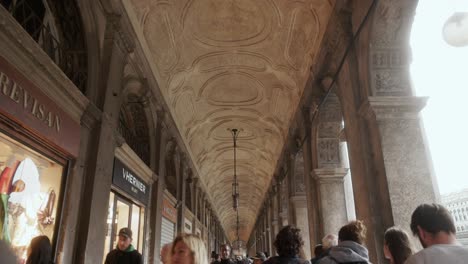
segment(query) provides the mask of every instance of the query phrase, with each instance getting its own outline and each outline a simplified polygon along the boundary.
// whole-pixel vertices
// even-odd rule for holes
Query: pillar
[[[185,221],[185,200],[186,192],[185,190],[187,183],[186,181],[188,173],[188,168],[185,163],[185,154],[180,153],[180,149],[176,157],[176,163],[177,195],[176,194],[177,202],[177,221],[176,234],[184,233]]]
[[[278,184],[275,178],[275,184],[273,185],[272,200],[272,239],[274,240],[279,231],[279,225],[280,227],[279,219],[278,200],[279,195],[278,190]],[[274,247],[273,246],[273,251],[275,251]],[[276,252],[271,252],[274,253]],[[274,255],[273,253],[272,256]]]
[[[306,191],[304,177],[303,152],[301,148],[297,153],[290,153],[289,158],[289,171],[288,175],[290,187],[289,189],[290,213],[290,222],[296,227],[300,229],[304,242],[303,250],[304,254],[303,258],[307,259],[311,259],[311,247],[309,237],[310,236],[309,229],[309,222]]]
[[[192,196],[192,200],[191,200],[193,212],[192,226],[193,234],[196,234],[196,229],[199,228],[198,225],[197,217],[198,211],[198,177],[194,177],[192,180],[191,189],[192,187],[192,193],[191,191]]]
[[[166,187],[164,182],[165,176],[166,166],[165,158],[167,141],[169,137],[167,129],[162,120],[164,116],[164,112],[158,112],[158,121],[156,131],[157,142],[156,147],[157,151],[156,160],[158,176],[158,180],[153,183],[151,201],[153,205],[150,212],[150,221],[149,228],[151,229],[149,241],[149,246],[148,263],[154,263],[159,262],[159,258],[161,246],[162,213],[164,191]]]
[[[122,35],[119,34],[119,17],[110,15],[107,20],[103,52],[100,71],[102,75],[100,81],[101,101],[96,103],[103,111],[100,124],[96,124],[95,137],[88,142],[96,148],[90,150],[85,179],[85,185],[80,208],[80,215],[84,216],[79,222],[76,255],[76,263],[102,263],[104,256],[104,239],[107,228],[106,223],[112,179],[115,148],[120,144],[116,131],[119,114],[123,72],[129,50]]]
[[[321,198],[322,218],[324,234],[333,234],[337,235],[340,228],[347,223],[348,217],[346,207],[346,200],[344,186],[344,177],[347,175],[348,169],[344,168],[322,168],[320,169],[315,169],[314,171],[319,184]]]
[[[304,181],[306,189],[306,193],[308,213],[309,237],[305,237],[304,239],[309,239],[310,243],[310,252],[313,252],[316,244],[320,244],[323,236],[323,231],[322,210],[320,202],[320,193],[317,181],[312,172],[313,168],[312,159],[312,146],[313,142],[312,137],[312,128],[310,112],[312,110],[308,107],[302,108],[303,125],[300,129],[303,135],[300,137],[305,139],[302,145],[304,176]]]
[[[370,108],[367,117],[371,120],[375,118],[381,140],[381,146],[391,203],[391,207],[394,225],[400,226],[408,231],[412,213],[417,206],[423,203],[429,203],[438,201],[438,192],[430,156],[422,128],[419,113],[426,104],[427,98],[417,97],[397,97],[375,96],[369,98],[369,104]]]

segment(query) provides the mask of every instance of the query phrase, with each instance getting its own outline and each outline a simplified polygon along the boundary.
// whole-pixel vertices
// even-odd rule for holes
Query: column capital
[[[426,105],[428,97],[404,96],[370,96],[367,101],[362,104],[359,110],[360,114],[365,118],[369,118],[373,116],[378,120],[389,119],[415,119],[419,118],[419,113]]]
[[[319,169],[314,169],[315,179],[319,180],[320,183],[343,182],[344,178],[347,174],[349,170],[348,168],[321,168]]]

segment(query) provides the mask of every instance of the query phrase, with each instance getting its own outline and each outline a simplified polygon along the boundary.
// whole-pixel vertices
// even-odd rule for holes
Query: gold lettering
[[[43,119],[44,121],[44,105],[40,104],[38,108],[39,111],[38,112],[36,115],[37,118],[42,121]]]
[[[30,100],[31,100],[31,98],[27,90],[25,89],[23,89],[23,108],[26,109],[28,108]]]
[[[60,132],[60,125],[61,121],[58,115],[56,115],[55,118],[55,127],[57,132]]]
[[[36,98],[33,98],[33,105],[31,111],[31,112],[35,117],[36,115],[38,104],[38,102]]]
[[[57,132],[60,132],[61,128],[61,118],[56,114],[52,112],[47,110],[46,105],[42,104],[35,98],[25,89],[9,78],[5,73],[0,71],[0,92],[14,101],[14,102],[19,103],[22,101],[22,105],[24,110],[29,110],[32,115],[41,121],[42,121],[50,128],[54,127]]]
[[[52,127],[53,123],[51,122],[53,122],[52,117],[52,112],[49,112],[45,121],[46,124],[50,127]]]
[[[22,90],[21,86],[17,85],[16,81],[15,83],[14,81],[13,84],[10,94],[10,97],[14,102],[19,103],[20,101],[20,99],[18,95],[19,94],[19,90]]]
[[[1,72],[0,73],[0,87],[3,93],[3,94],[8,96],[8,86],[10,82],[10,81],[8,77],[5,73]]]

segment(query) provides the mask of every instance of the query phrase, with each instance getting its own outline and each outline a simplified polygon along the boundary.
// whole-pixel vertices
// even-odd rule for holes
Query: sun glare
[[[420,0],[417,9],[411,35],[412,58],[411,75],[416,95],[429,97],[427,105],[422,112],[423,120],[440,192],[444,194],[468,187],[467,153],[468,149],[468,46],[455,47],[450,45],[443,39],[443,25],[455,12],[468,12],[468,0],[447,0],[443,1],[425,0]],[[468,27],[468,22],[463,26]]]

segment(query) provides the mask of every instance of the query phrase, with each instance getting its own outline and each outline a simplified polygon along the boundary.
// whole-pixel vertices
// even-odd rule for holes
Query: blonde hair
[[[332,247],[337,245],[338,243],[338,237],[336,235],[332,234],[329,234],[324,237],[323,236],[322,243],[323,249],[328,249]]]
[[[174,253],[175,247],[178,242],[182,242],[185,243],[190,250],[193,258],[193,264],[208,264],[208,257],[206,247],[203,241],[198,235],[190,234],[179,234],[175,239],[172,244],[172,249],[171,251],[173,255]]]

